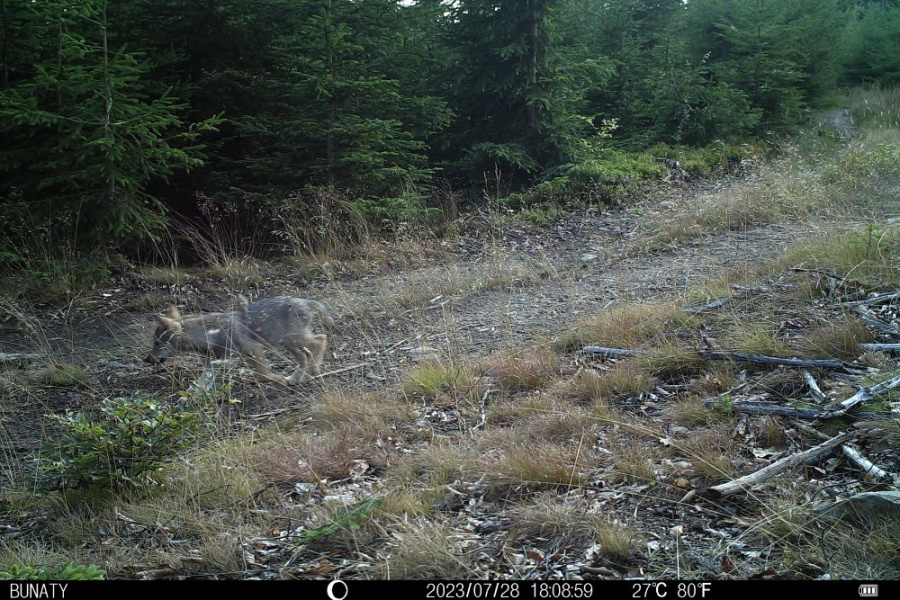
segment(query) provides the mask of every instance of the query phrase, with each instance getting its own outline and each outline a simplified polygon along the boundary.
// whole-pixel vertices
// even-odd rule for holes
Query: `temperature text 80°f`
[[[658,582],[648,582],[646,583],[637,583],[633,584],[633,591],[632,598],[637,599],[657,598],[702,599],[707,598],[711,592],[713,585],[709,582],[680,582],[676,583]]]

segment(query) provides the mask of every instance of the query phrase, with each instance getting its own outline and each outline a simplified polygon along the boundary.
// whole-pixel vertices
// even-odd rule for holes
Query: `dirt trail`
[[[346,335],[332,340],[325,370],[365,365],[291,390],[260,388],[245,372],[233,382],[232,394],[243,402],[230,408],[238,419],[290,405],[307,405],[311,396],[332,389],[374,390],[398,380],[414,361],[415,348],[432,347],[446,360],[474,359],[562,334],[582,320],[621,303],[678,298],[688,289],[740,267],[753,266],[779,255],[788,244],[807,234],[795,224],[773,225],[751,231],[709,235],[665,252],[646,254],[637,251],[649,232],[647,223],[673,218],[692,197],[732,183],[720,182],[713,185],[669,189],[626,208],[600,214],[593,210],[540,227],[513,223],[494,233],[490,242],[460,243],[459,249],[430,267],[380,275],[306,282],[289,270],[253,292],[255,297],[289,293],[328,302]],[[85,364],[91,379],[80,385],[61,387],[26,385],[18,373],[0,381],[8,401],[0,404],[0,448],[18,456],[36,448],[46,436],[44,414],[97,405],[98,398],[128,395],[140,391],[166,396],[187,388],[202,370],[196,357],[178,358],[157,371],[139,361],[149,344],[151,310],[130,313],[114,308],[121,296],[143,292],[115,288],[99,290],[65,315],[69,319],[60,325],[42,315],[45,325],[33,330],[12,319],[0,324],[0,352],[45,352],[56,361]],[[205,291],[186,284],[181,293],[189,293],[194,307],[220,311],[228,302],[223,283]],[[275,360],[272,366],[286,373],[291,365]]]
[[[840,137],[845,140],[855,137],[859,134],[859,130],[855,123],[849,110],[845,108],[830,110],[824,113],[819,120],[819,125],[829,127],[836,129]]]
[[[742,266],[750,266],[776,256],[799,235],[796,226],[772,226],[748,232],[731,232],[699,239],[674,250],[646,255],[636,251],[645,234],[643,224],[656,211],[677,212],[675,203],[653,200],[607,214],[571,215],[563,221],[528,231],[515,224],[500,232],[475,255],[462,254],[430,267],[356,279],[342,279],[304,284],[287,274],[256,295],[294,294],[327,301],[346,334],[332,340],[328,370],[364,363],[368,368],[325,381],[324,388],[356,382],[370,388],[394,379],[412,358],[409,349],[429,345],[446,358],[472,359],[562,333],[585,318],[622,303],[678,297],[690,288]],[[171,374],[156,372],[138,361],[148,346],[150,324],[147,313],[116,313],[107,317],[102,313],[117,290],[97,290],[96,310],[77,310],[70,324],[47,327],[45,340],[8,327],[1,333],[4,351],[39,352],[52,345],[59,361],[80,357],[97,379],[97,386],[108,395],[123,393],[141,383],[157,389],[163,384],[172,385]],[[84,394],[77,390],[53,388],[44,395],[66,397],[61,406],[51,402],[50,408],[73,407]],[[193,301],[211,310],[228,301],[219,294]],[[196,358],[180,358],[187,372],[198,372]]]

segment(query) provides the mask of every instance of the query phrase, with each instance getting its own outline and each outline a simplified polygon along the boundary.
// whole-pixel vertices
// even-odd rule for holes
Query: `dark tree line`
[[[303,198],[302,190],[332,188],[377,213],[423,196],[437,175],[460,188],[483,186],[487,175],[523,188],[596,156],[598,145],[638,150],[655,144],[700,145],[792,130],[836,84],[895,83],[900,79],[900,7],[893,1],[803,0],[429,0],[0,0],[0,226],[7,231],[56,230],[91,246],[134,241],[163,229],[168,211],[190,212],[198,196],[237,204]]]

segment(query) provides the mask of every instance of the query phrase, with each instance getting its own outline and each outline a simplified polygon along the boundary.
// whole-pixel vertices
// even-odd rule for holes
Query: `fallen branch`
[[[819,445],[804,451],[783,458],[755,472],[723,484],[708,488],[707,492],[716,498],[725,497],[741,491],[748,490],[762,483],[787,470],[805,464],[811,463],[830,453],[838,446],[855,436],[855,433],[843,433]]]
[[[749,354],[737,352],[724,352],[709,350],[700,350],[702,357],[714,360],[729,360],[737,362],[748,362],[758,364],[764,364],[784,366],[806,367],[832,369],[847,369],[848,365],[842,361],[831,359],[821,360],[771,357],[765,355]]]
[[[831,419],[844,416],[851,408],[868,401],[900,385],[900,374],[888,380],[879,383],[869,388],[862,388],[853,396],[834,406],[822,409],[808,409],[794,408],[764,403],[732,401],[730,407],[744,414],[756,414],[775,415],[806,419]],[[704,400],[704,404],[713,408],[718,407],[722,401],[718,398]]]
[[[486,427],[486,417],[487,413],[486,408],[486,404],[487,400],[490,395],[499,391],[498,389],[487,389],[484,393],[481,400],[480,409],[480,417],[478,422],[472,429],[472,431],[482,428]]]
[[[312,377],[311,379],[319,379],[348,371],[357,369],[362,368],[367,366],[367,364],[363,363],[361,364],[353,365],[336,370],[324,373],[319,374]]]
[[[842,451],[846,457],[864,472],[864,476],[867,475],[872,479],[876,480],[887,479],[890,475],[863,456],[859,450],[849,443],[846,443],[841,446]],[[793,421],[792,424],[800,430],[821,440],[828,440],[829,436],[800,421]]]
[[[884,333],[895,335],[900,334],[900,328],[891,323],[887,323],[876,317],[869,311],[861,306],[855,309],[860,316],[861,321],[866,325]]]
[[[865,351],[878,352],[884,352],[889,353],[900,352],[900,343],[862,343],[858,345]]]
[[[871,298],[856,301],[844,302],[841,303],[842,306],[861,306],[874,304],[878,304],[891,301],[891,300],[900,299],[900,292],[893,292],[893,293],[877,295]]]
[[[643,352],[634,350],[613,348],[609,348],[598,346],[591,345],[582,347],[582,352],[586,354],[610,357],[630,357],[639,354],[643,354]]]
[[[689,314],[697,314],[705,311],[714,310],[723,307],[730,299],[730,297],[724,297],[709,303],[709,304],[697,307],[686,308],[683,310]]]
[[[816,403],[821,404],[825,399],[825,395],[818,386],[818,385],[813,376],[808,370],[802,370],[801,374],[808,386],[810,394]]]
[[[844,454],[849,460],[855,464],[864,472],[864,476],[867,475],[874,480],[883,480],[889,478],[889,474],[869,460],[862,454],[860,450],[849,444],[845,444],[841,447]]]
[[[757,415],[772,415],[804,419],[813,419],[820,418],[824,411],[817,409],[806,409],[789,407],[768,403],[732,401],[730,405],[732,409],[742,414]],[[704,404],[711,408],[718,408],[721,404],[721,400],[717,398],[703,400]]]
[[[0,363],[16,363],[14,362],[24,363],[43,356],[42,354],[26,353],[0,353]]]
[[[848,410],[900,385],[900,375],[899,375],[868,388],[862,388],[856,394],[840,403],[836,408],[823,411],[827,414],[819,418],[832,418],[843,415]]]

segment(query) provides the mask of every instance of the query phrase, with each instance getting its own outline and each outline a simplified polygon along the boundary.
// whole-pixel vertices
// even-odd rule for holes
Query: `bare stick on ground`
[[[817,446],[781,459],[755,472],[728,482],[708,488],[707,492],[714,497],[725,497],[741,491],[746,491],[762,483],[787,470],[805,464],[811,463],[829,454],[838,446],[855,436],[855,433],[842,433]]]
[[[895,293],[884,294],[862,300],[846,302],[841,303],[842,306],[859,306],[885,303],[896,299],[900,299],[900,292],[893,292]]]
[[[844,416],[852,408],[873,399],[887,391],[900,386],[900,375],[877,384],[869,388],[862,388],[857,393],[840,403],[827,408],[819,409],[811,409],[795,408],[772,404],[756,402],[731,401],[731,406],[739,412],[746,414],[761,414],[785,416],[793,418],[812,419],[831,419]],[[706,405],[714,408],[720,404],[721,400],[717,398],[703,400]]]
[[[802,370],[801,374],[808,386],[810,395],[814,399],[816,403],[821,404],[825,399],[825,395],[821,390],[812,374],[806,370]]]
[[[865,457],[860,450],[850,444],[845,444],[841,447],[845,456],[859,468],[867,476],[874,480],[884,480],[889,478],[889,474]]]
[[[900,343],[859,343],[860,348],[866,351],[893,353],[900,352]]]
[[[583,347],[582,352],[586,354],[610,357],[630,357],[638,354],[642,354],[642,352],[635,350],[602,347],[600,346],[590,345]]]
[[[772,357],[764,355],[740,353],[741,352],[724,352],[708,350],[701,350],[701,355],[705,358],[715,360],[729,360],[737,362],[748,362],[756,364],[763,364],[783,366],[805,367],[835,369],[847,369],[848,365],[842,361],[830,359],[823,360],[787,358]]]
[[[833,409],[826,410],[824,414],[818,418],[832,418],[841,416],[853,407],[866,402],[900,385],[900,374],[890,379],[886,380],[868,388],[863,388],[851,397],[842,402]]]
[[[331,371],[313,376],[311,379],[319,379],[352,370],[363,368],[367,366],[367,364],[363,363],[362,364],[358,364]]]
[[[842,453],[862,471],[864,475],[874,480],[879,480],[891,478],[890,474],[885,471],[866,458],[856,447],[849,443],[841,445]],[[795,421],[791,421],[795,427],[808,434],[821,440],[828,440],[829,436],[800,421]]]
[[[730,299],[730,297],[723,297],[705,305],[697,307],[685,308],[684,311],[689,314],[698,314],[702,312],[713,310],[723,307]]]
[[[826,411],[819,409],[812,409],[794,408],[771,403],[767,403],[747,401],[743,402],[739,401],[732,401],[730,405],[736,411],[743,414],[758,415],[772,415],[803,419],[816,419],[821,417]],[[719,398],[703,399],[704,404],[711,408],[715,408],[720,405],[721,400]]]

